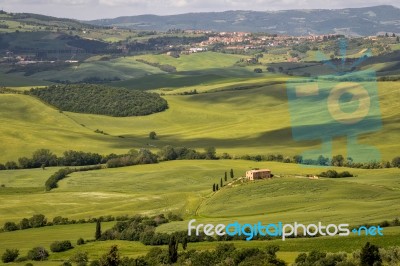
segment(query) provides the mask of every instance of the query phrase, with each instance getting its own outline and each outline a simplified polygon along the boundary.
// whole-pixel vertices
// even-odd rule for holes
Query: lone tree
[[[230,177],[233,178],[234,178],[234,173],[232,168],[230,171]]]
[[[226,183],[227,180],[227,172],[225,172],[224,179]]]
[[[96,223],[95,239],[98,240],[101,238],[101,221],[98,219]]]
[[[153,131],[149,133],[149,137],[151,140],[155,140],[157,137],[157,136],[156,132]]]

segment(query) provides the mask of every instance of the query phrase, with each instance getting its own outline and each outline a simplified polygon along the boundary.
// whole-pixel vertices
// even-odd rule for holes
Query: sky
[[[121,16],[128,16],[146,14],[166,15],[177,14],[192,12],[213,12],[231,10],[250,10],[261,11],[276,10],[299,9],[331,9],[372,6],[385,4],[400,7],[399,0],[336,0],[332,1],[316,0],[0,0],[0,8],[8,12],[20,12],[35,13],[59,17],[86,20],[105,18],[113,18]]]

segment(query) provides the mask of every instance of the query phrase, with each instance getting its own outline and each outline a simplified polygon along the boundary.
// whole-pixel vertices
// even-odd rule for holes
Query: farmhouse
[[[251,181],[260,179],[271,178],[271,170],[267,169],[255,169],[246,172],[246,178]]]

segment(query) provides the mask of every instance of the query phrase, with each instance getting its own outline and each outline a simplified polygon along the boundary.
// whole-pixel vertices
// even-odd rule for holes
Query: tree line
[[[181,160],[206,160],[229,159],[236,159],[258,161],[271,161],[309,165],[327,166],[370,169],[393,168],[400,167],[400,156],[393,158],[391,162],[387,161],[375,162],[356,163],[350,157],[346,158],[342,155],[336,155],[331,158],[325,157],[321,155],[315,159],[305,159],[300,155],[296,155],[292,157],[285,156],[281,154],[257,155],[246,155],[235,157],[230,156],[228,153],[224,153],[220,156],[217,156],[215,147],[208,147],[202,152],[186,147],[175,147],[168,145],[163,147],[156,153],[154,153],[147,149],[142,149],[138,150],[132,149],[127,153],[118,155],[113,153],[105,156],[95,153],[69,150],[64,152],[62,156],[58,157],[48,149],[40,149],[34,152],[31,158],[21,157],[17,161],[9,161],[4,164],[0,163],[0,170],[27,169],[54,166],[84,166],[101,164],[105,164],[109,168],[128,166],[140,164],[148,164],[157,163],[162,161]]]
[[[56,107],[62,111],[67,111],[81,113],[97,114],[117,117],[138,116],[148,115],[166,110],[168,107],[168,102],[158,94],[129,89],[108,87],[103,85],[87,84],[82,84],[78,85],[53,85],[43,89],[35,88],[31,89],[28,94],[39,98],[47,103]]]
[[[172,235],[166,248],[154,247],[149,250],[146,255],[133,258],[122,256],[117,245],[112,245],[107,252],[102,255],[99,259],[93,260],[89,263],[89,253],[82,251],[77,251],[71,256],[69,260],[63,262],[62,266],[71,266],[72,262],[80,266],[126,266],[174,265],[185,265],[200,266],[209,265],[256,266],[267,265],[284,266],[288,265],[285,261],[277,257],[277,253],[280,249],[280,246],[266,244],[263,248],[236,248],[235,244],[227,243],[219,244],[213,249],[204,251],[192,250],[187,250],[187,244],[181,242],[183,251],[178,252],[179,241]],[[345,252],[328,253],[324,251],[315,250],[300,253],[295,260],[294,266],[308,266],[319,265],[323,266],[340,265],[354,266],[361,265],[398,265],[400,261],[398,254],[400,253],[400,247],[396,246],[388,248],[382,248],[369,242],[367,242],[359,249],[349,254]],[[6,249],[2,256],[3,263],[16,262],[23,262],[28,260],[41,261],[47,260],[49,256],[49,252],[43,247],[36,247],[28,251],[28,256],[18,258],[19,254],[19,249]],[[63,243],[67,248],[72,249],[69,241],[63,241],[56,244]]]
[[[58,187],[58,182],[63,179],[67,177],[70,174],[76,172],[87,171],[103,169],[101,165],[97,165],[95,166],[87,166],[79,168],[73,168],[75,169],[67,168],[61,169],[56,172],[47,179],[45,183],[45,190],[48,191]]]
[[[266,155],[247,155],[239,156],[232,159],[237,159],[257,161],[272,161],[286,163],[302,164],[307,165],[325,166],[344,167],[353,168],[370,169],[395,168],[400,168],[400,156],[395,157],[391,161],[383,161],[379,162],[375,161],[365,162],[356,162],[350,157],[345,158],[343,155],[336,155],[331,158],[321,155],[315,159],[307,159],[300,155],[296,155],[292,157],[281,155],[283,154],[270,154]],[[228,153],[224,159],[231,159]]]
[[[33,228],[38,228],[47,226],[62,225],[76,224],[95,223],[98,221],[104,222],[117,221],[126,221],[132,218],[127,215],[123,215],[115,217],[111,215],[105,216],[101,216],[97,218],[81,219],[77,220],[73,219],[71,220],[65,217],[57,216],[50,221],[42,214],[36,214],[29,218],[25,218],[21,219],[18,223],[8,221],[4,224],[2,228],[0,228],[0,232],[9,232],[19,230],[23,230]],[[176,215],[168,214],[168,217],[173,217],[169,219],[178,219]]]
[[[146,64],[151,66],[156,67],[165,72],[172,73],[177,72],[176,67],[168,64],[162,64],[155,62],[150,62],[143,59],[136,59],[136,61]]]
[[[225,170],[224,177],[223,179],[221,176],[220,181],[219,185],[218,183],[214,183],[212,187],[212,191],[215,192],[222,188],[224,186],[224,182],[227,183],[229,183],[228,179],[228,175],[226,171]],[[231,179],[235,178],[234,177],[234,173],[233,169],[230,169],[230,174],[229,174]]]
[[[69,150],[64,152],[62,156],[59,157],[52,152],[48,149],[39,149],[33,153],[31,157],[20,157],[17,162],[13,161],[9,161],[4,164],[0,164],[0,170],[22,169],[41,168],[49,167],[54,166],[80,166],[95,165],[105,163],[111,158],[117,156],[112,154],[105,156],[95,153]]]
[[[204,152],[200,152],[194,149],[183,147],[174,147],[169,145],[162,147],[156,154],[147,149],[143,149],[137,150],[132,148],[127,154],[114,156],[105,163],[108,168],[112,168],[128,166],[140,164],[151,164],[160,162],[164,161],[179,160],[214,160],[218,159],[215,147],[209,147],[204,149]],[[112,157],[111,155],[108,157]]]
[[[236,249],[233,244],[226,243],[217,245],[216,251],[206,251],[201,252],[193,250],[187,251],[188,243],[204,241],[215,241],[244,240],[243,236],[219,236],[215,238],[207,236],[203,233],[197,236],[193,233],[189,237],[186,231],[169,234],[154,232],[157,226],[176,220],[183,220],[177,215],[170,213],[166,216],[162,214],[150,217],[138,215],[119,221],[110,229],[101,232],[101,221],[105,221],[104,217],[96,219],[94,239],[86,240],[79,238],[75,244],[82,245],[89,242],[98,241],[114,240],[139,241],[146,245],[160,246],[165,244],[168,248],[155,247],[151,248],[147,255],[138,257],[134,259],[121,258],[117,246],[112,246],[109,253],[105,254],[98,260],[91,261],[90,266],[106,265],[158,265],[162,264],[193,265],[287,265],[284,261],[278,260],[274,254],[280,249],[276,246],[268,246],[263,249],[256,248],[244,249]],[[367,242],[362,249],[355,252],[350,256],[345,253],[338,253],[334,255],[314,250],[308,253],[300,253],[296,259],[294,265],[302,266],[321,265],[373,265],[386,262],[399,263],[400,259],[397,255],[400,247],[394,247],[385,250]],[[35,247],[28,252],[27,256],[18,258],[19,254],[19,249],[7,249],[1,257],[4,263],[13,262],[21,262],[29,260],[40,261],[47,260],[50,254],[44,247]],[[69,240],[51,242],[50,248],[51,252],[62,252],[75,248]],[[86,266],[89,262],[88,253],[79,251],[72,255],[69,261]],[[28,220],[39,227],[46,223],[46,218],[42,215],[36,215]],[[178,252],[178,245],[182,245],[183,251]],[[392,222],[399,226],[398,218]],[[111,255],[113,264],[107,261]],[[53,221],[60,220],[60,217],[55,217]]]

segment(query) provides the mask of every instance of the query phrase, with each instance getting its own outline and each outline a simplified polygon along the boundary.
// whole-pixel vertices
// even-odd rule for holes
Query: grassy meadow
[[[130,149],[150,148],[153,152],[166,145],[191,148],[201,151],[207,147],[215,146],[219,155],[226,152],[233,156],[279,154],[290,157],[321,146],[321,140],[297,141],[293,140],[286,85],[287,80],[297,78],[265,72],[258,74],[253,71],[257,66],[238,67],[235,62],[248,56],[206,52],[174,58],[166,55],[145,55],[116,58],[91,57],[78,66],[56,71],[44,71],[25,78],[22,73],[5,74],[6,68],[0,71],[0,85],[22,90],[49,84],[43,80],[54,79],[77,81],[96,76],[107,78],[119,77],[122,81],[112,82],[112,86],[148,90],[163,94],[169,105],[169,110],[148,116],[120,118],[60,111],[31,96],[20,94],[0,94],[0,163],[31,156],[34,151],[42,148],[49,149],[58,155],[69,149],[103,154],[124,154]],[[153,215],[170,212],[181,215],[185,220],[161,225],[156,231],[168,233],[179,230],[187,230],[188,219],[196,219],[198,223],[264,222],[347,223],[354,225],[382,222],[400,217],[400,172],[397,168],[369,170],[361,169],[306,167],[294,164],[237,160],[193,161],[181,160],[152,164],[74,173],[58,183],[59,187],[49,192],[44,191],[45,180],[60,168],[0,171],[0,227],[7,221],[18,222],[35,214],[44,214],[50,222],[56,215],[73,219],[86,219],[109,215]],[[318,249],[334,252],[343,251],[350,253],[369,241],[384,247],[400,245],[400,227],[385,228],[383,237],[326,238],[239,242],[234,242],[237,247],[262,247],[269,243],[281,246],[279,257],[293,263],[298,253]],[[378,82],[380,110],[383,124],[381,131],[358,135],[359,143],[375,146],[381,153],[383,160],[389,161],[400,155],[398,137],[400,82]],[[75,245],[77,238],[94,239],[95,224],[76,224],[0,233],[0,255],[7,248],[19,248],[22,255],[35,246],[42,245],[48,249],[51,242],[58,240],[70,240]],[[89,242],[61,254],[52,253],[49,261],[33,263],[40,266],[59,265],[78,250],[89,252],[91,260],[99,258],[113,244],[117,244],[123,256],[135,257],[146,254],[150,247],[137,242],[117,241]],[[275,176],[272,180],[242,183],[239,178],[252,168],[270,168]],[[309,180],[305,175],[316,175],[328,169],[351,172],[355,178]],[[326,104],[311,106],[309,113],[302,113],[306,125],[320,125],[318,114]],[[216,193],[212,193],[212,185],[219,182],[230,169],[234,169],[235,179],[229,179],[229,184]],[[345,135],[333,139],[333,154],[347,155]],[[166,73],[157,68],[135,60],[139,58],[154,63],[173,65],[177,70],[176,74]],[[264,64],[271,64],[284,59],[288,51],[265,55],[260,61]],[[216,242],[189,243],[189,249],[203,250],[215,248]],[[311,64],[299,71],[325,74],[319,65]],[[383,72],[385,67],[394,68],[395,64],[375,64],[373,69]],[[103,33],[102,38],[112,41],[122,37],[117,34]],[[157,139],[149,140],[150,131],[157,132]],[[111,228],[113,222],[103,224],[103,229]],[[200,94],[179,95],[195,90]],[[107,134],[95,133],[96,129]]]
[[[179,146],[201,149],[211,146],[217,147],[217,153],[227,152],[232,155],[281,153],[286,156],[293,156],[309,149],[318,148],[321,140],[293,141],[285,83],[271,85],[258,84],[255,88],[238,90],[224,90],[217,92],[192,95],[164,95],[170,109],[150,116],[118,118],[96,115],[61,112],[27,95],[0,94],[0,122],[11,127],[0,127],[0,135],[2,136],[0,162],[16,159],[23,156],[30,156],[36,149],[47,148],[59,154],[69,149],[97,152],[102,154],[115,153],[123,153],[132,148],[159,148],[166,145]],[[383,126],[380,131],[359,135],[360,143],[374,145],[379,149],[384,160],[390,160],[398,155],[397,126],[399,111],[397,97],[400,92],[400,82],[378,82],[380,108]],[[334,138],[333,154],[346,154],[346,137]],[[304,116],[309,124],[319,124],[318,116]],[[155,130],[158,140],[149,140],[148,133]],[[315,105],[313,113],[318,113],[323,106]],[[97,129],[105,131],[108,135],[93,133]]]
[[[181,222],[172,222],[159,226],[157,232],[172,232],[178,230],[187,230],[188,219],[196,219],[197,223],[230,223],[236,221],[243,223],[261,222],[268,223],[281,221],[290,223],[296,221],[306,223],[347,223],[354,225],[380,222],[398,217],[400,200],[398,176],[398,169],[386,169],[376,170],[335,168],[339,171],[347,170],[356,175],[354,178],[309,180],[305,175],[317,174],[327,169],[321,168],[306,168],[298,165],[269,162],[258,162],[234,160],[221,160],[217,161],[174,161],[161,163],[154,165],[142,165],[122,168],[74,173],[59,183],[59,188],[45,193],[42,188],[45,178],[58,168],[5,171],[0,173],[0,183],[5,183],[5,188],[0,188],[0,201],[8,204],[0,206],[0,224],[9,221],[18,222],[21,218],[42,212],[49,220],[58,215],[74,219],[98,217],[102,215],[146,214],[150,215],[170,212],[182,214],[185,220]],[[280,245],[279,257],[289,262],[293,262],[298,253],[317,249],[333,252],[344,251],[349,253],[361,247],[367,240],[384,247],[399,245],[399,227],[384,228],[384,237],[349,236],[345,241],[339,237],[325,237],[313,239],[289,239],[284,242],[280,240],[265,241],[233,242],[237,247],[261,247],[271,244]],[[73,225],[56,226],[12,232],[0,233],[0,253],[6,248],[19,248],[23,255],[31,248],[39,245],[47,248],[55,240],[69,240],[75,245],[77,238],[93,239],[95,224],[77,224]],[[35,265],[54,265],[66,260],[78,250],[89,252],[91,260],[99,258],[113,243],[118,245],[122,255],[133,257],[145,255],[151,247],[136,242],[120,241],[99,241],[85,244],[63,253],[52,253],[48,262],[35,263]],[[237,180],[247,169],[269,167],[275,175],[273,179],[242,184]],[[211,189],[213,183],[217,183],[230,168],[234,169],[235,176],[234,181],[228,177],[230,184],[214,194]],[[189,243],[189,249],[203,250],[215,248],[218,242]],[[111,227],[114,222],[102,223],[103,230]]]
[[[59,188],[45,193],[43,188],[44,180],[56,169],[40,170],[33,170],[33,177],[28,178],[18,170],[5,172],[0,178],[0,182],[6,186],[0,189],[0,200],[8,204],[0,207],[0,225],[9,220],[17,222],[23,218],[40,212],[50,219],[56,216],[61,216],[73,219],[87,219],[106,215],[143,214],[153,215],[171,212],[179,214],[187,218],[195,217],[202,222],[229,222],[233,219],[245,222],[268,221],[277,222],[281,220],[285,222],[316,222],[314,221],[332,222],[343,219],[348,223],[354,225],[395,219],[398,215],[400,198],[399,192],[400,186],[397,179],[398,169],[369,170],[365,169],[335,169],[339,171],[348,170],[357,177],[345,179],[330,179],[310,180],[303,176],[319,174],[325,168],[306,168],[298,165],[269,162],[259,162],[232,160],[220,160],[218,161],[176,161],[160,163],[155,165],[145,165],[74,173],[69,177],[59,182]],[[234,169],[236,177],[243,176],[247,169],[269,167],[276,177],[272,180],[240,184],[236,182],[224,188],[216,193],[212,193],[212,183],[219,183],[225,172]],[[162,231],[185,230],[187,225],[185,221],[166,224],[157,229]],[[21,187],[31,193],[21,194]]]
[[[149,75],[164,73],[164,72],[155,67],[136,61],[134,57],[126,57],[128,58],[104,59],[100,58],[94,61],[90,58],[77,66],[72,66],[60,71],[55,70],[51,71],[43,71],[32,75],[32,78],[42,80],[59,80],[64,81],[68,80],[72,82],[78,82],[88,78],[99,77],[103,79],[109,79],[111,80],[115,78],[123,80],[137,78]]]
[[[296,165],[267,162],[220,160],[221,161],[176,161],[150,165],[76,173],[59,183],[60,187],[48,193],[44,192],[42,186],[45,179],[57,169],[53,168],[46,169],[4,171],[0,177],[0,183],[6,184],[5,188],[0,188],[0,201],[8,204],[0,206],[1,222],[18,220],[39,213],[45,214],[49,220],[58,215],[71,218],[88,218],[111,214],[154,214],[171,212],[184,214],[185,221],[166,224],[158,228],[158,232],[169,232],[187,229],[187,221],[192,218],[197,219],[197,223],[205,222],[209,223],[250,222],[296,221],[303,222],[347,222],[354,225],[394,219],[400,212],[398,169],[366,170],[341,168],[336,170],[348,170],[357,175],[353,178],[333,180],[329,179],[309,180],[302,175],[318,173],[325,169],[300,167]],[[271,241],[233,242],[238,248],[261,247],[271,244],[279,245],[282,249],[277,255],[288,262],[293,262],[298,253],[317,249],[333,252],[340,251],[351,252],[361,247],[368,240],[384,248],[399,244],[399,227],[384,229],[384,237],[351,237],[345,241],[338,237],[330,238],[277,240]],[[17,247],[23,255],[31,248],[39,245],[47,248],[55,240],[70,240],[73,244],[78,238],[93,239],[95,224],[78,225],[58,226],[4,233],[0,233],[0,253],[6,248]],[[88,243],[63,253],[51,253],[49,261],[36,263],[34,265],[58,265],[78,251],[87,251],[91,260],[98,258],[108,250],[110,246],[116,244],[123,256],[135,257],[146,254],[151,247],[136,242],[118,241]],[[211,183],[217,183],[225,171],[234,168],[236,177],[243,175],[245,170],[256,167],[270,167],[276,175],[275,179],[240,185],[227,186],[215,194],[211,193]],[[201,243],[189,244],[189,249],[204,250],[213,249],[217,243]],[[103,230],[109,227],[114,223],[103,223]]]

